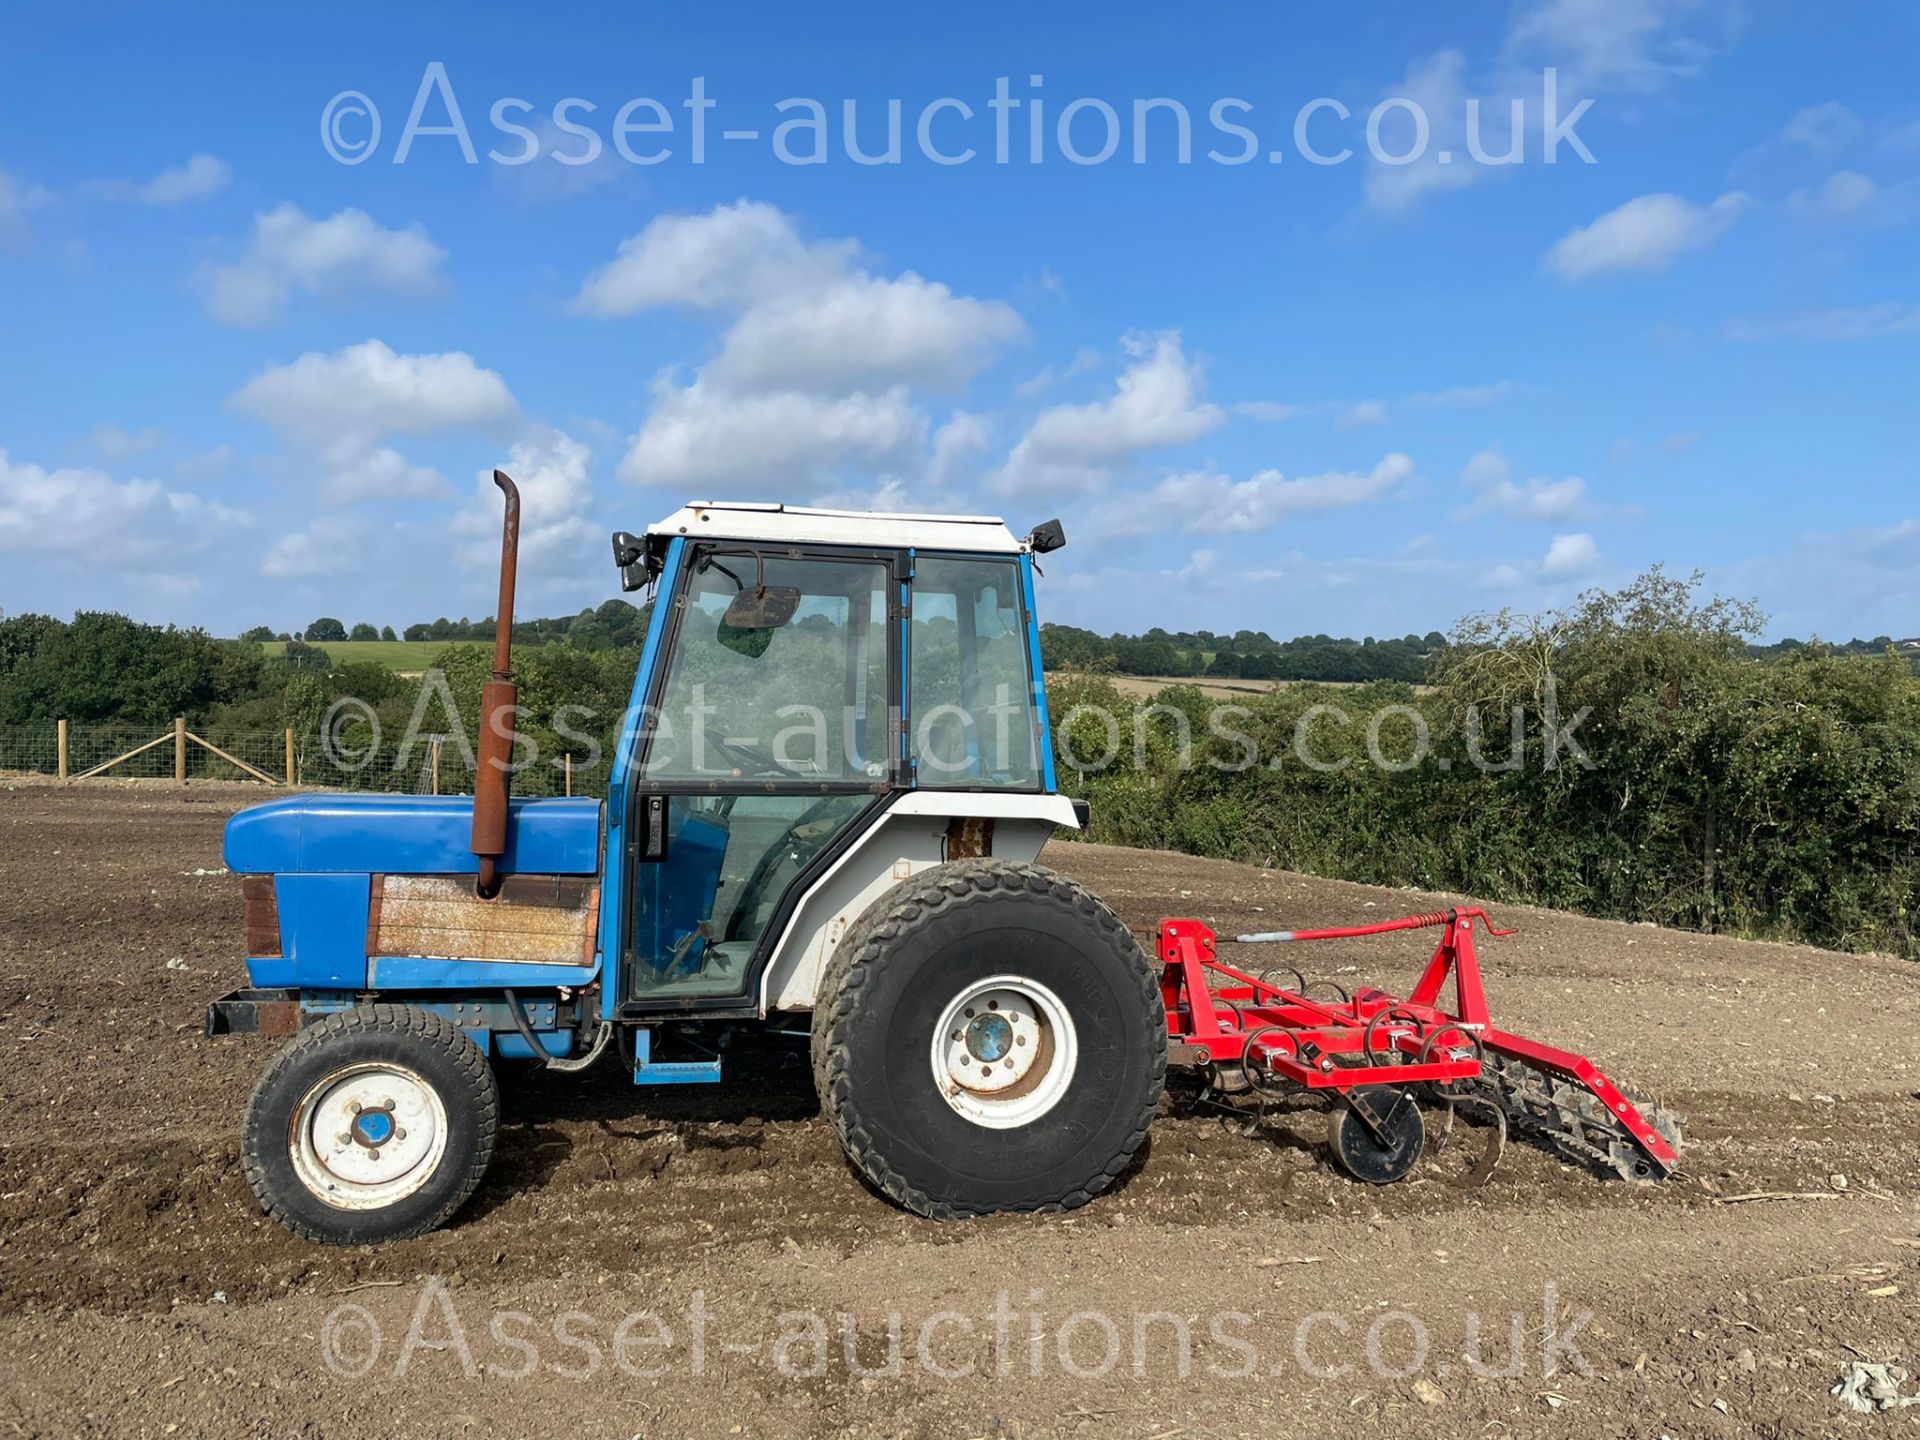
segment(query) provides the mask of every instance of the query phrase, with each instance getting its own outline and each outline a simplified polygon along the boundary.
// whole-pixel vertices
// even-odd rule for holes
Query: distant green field
[[[429,668],[435,655],[450,645],[468,647],[482,645],[477,641],[398,641],[367,641],[309,642],[325,652],[337,663],[375,662],[402,674],[420,672]],[[261,642],[263,650],[271,656],[284,652],[284,641]]]

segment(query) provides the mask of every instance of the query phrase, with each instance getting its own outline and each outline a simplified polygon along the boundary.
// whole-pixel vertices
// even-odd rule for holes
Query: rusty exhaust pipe
[[[517,705],[517,689],[511,674],[511,643],[520,520],[520,496],[513,480],[497,468],[492,478],[505,497],[494,659],[491,677],[482,691],[471,847],[479,862],[475,893],[488,900],[499,892],[498,861],[506,849],[514,709]]]

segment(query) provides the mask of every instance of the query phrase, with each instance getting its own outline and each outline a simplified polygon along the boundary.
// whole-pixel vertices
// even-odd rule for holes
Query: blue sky
[[[112,608],[225,633],[330,615],[388,623],[489,611],[495,511],[478,477],[504,463],[528,492],[525,613],[567,612],[615,594],[604,538],[707,496],[1002,513],[1019,529],[1058,513],[1072,543],[1047,565],[1046,616],[1105,629],[1260,627],[1274,634],[1423,632],[1485,607],[1545,608],[1661,561],[1763,604],[1777,634],[1920,633],[1917,366],[1920,355],[1920,12],[1898,3],[1803,7],[1694,0],[1522,0],[1514,5],[831,7],[355,7],[16,11],[0,73],[0,611]],[[890,99],[902,110],[899,163],[857,164],[845,152],[848,101],[868,155],[884,153]],[[1591,101],[1547,165],[1541,111],[1550,67],[1560,116]],[[451,93],[472,142],[421,132],[394,163],[421,92],[423,125],[446,127]],[[1469,98],[1481,154],[1506,154],[1520,103],[1520,164],[1479,164],[1466,148]],[[371,133],[349,90],[380,112],[380,141],[351,165]],[[1173,110],[1185,106],[1191,151],[1181,164]],[[1040,162],[1028,152],[1035,99],[1042,101]]]

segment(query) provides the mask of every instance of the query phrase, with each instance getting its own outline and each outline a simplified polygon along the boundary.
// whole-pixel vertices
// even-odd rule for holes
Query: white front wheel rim
[[[288,1137],[294,1172],[308,1190],[325,1203],[340,1209],[365,1210],[387,1207],[418,1191],[436,1172],[447,1148],[448,1126],[445,1105],[436,1090],[416,1072],[398,1065],[370,1061],[334,1071],[314,1085],[295,1108]]]
[[[1053,991],[1027,977],[1002,973],[968,986],[947,1006],[932,1036],[931,1061],[935,1087],[955,1113],[983,1128],[1009,1129],[1028,1124],[1051,1111],[1071,1086],[1078,1060],[1077,1036],[1066,1006]]]

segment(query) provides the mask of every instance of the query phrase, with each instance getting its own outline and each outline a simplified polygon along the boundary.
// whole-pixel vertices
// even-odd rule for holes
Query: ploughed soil
[[[1659,1187],[1630,1187],[1516,1138],[1488,1186],[1463,1192],[1437,1164],[1393,1188],[1362,1187],[1332,1169],[1319,1110],[1288,1111],[1249,1138],[1204,1115],[1163,1114],[1140,1161],[1115,1191],[1075,1214],[938,1225],[897,1211],[858,1182],[817,1112],[801,1034],[742,1038],[720,1086],[635,1088],[612,1062],[583,1077],[535,1076],[513,1084],[494,1166],[476,1198],[445,1231],[388,1249],[330,1250],[305,1245],[260,1215],[237,1165],[240,1112],[275,1042],[201,1037],[205,1001],[242,982],[239,883],[220,868],[221,823],[257,793],[234,788],[0,783],[0,1430],[32,1435],[1126,1436],[1416,1435],[1818,1436],[1920,1433],[1920,1408],[1856,1416],[1828,1393],[1853,1362],[1920,1365],[1920,969],[1902,962],[1496,907],[1521,933],[1481,948],[1497,1021],[1591,1055],[1618,1081],[1652,1093],[1687,1119],[1683,1174]],[[1232,932],[1380,919],[1453,901],[1175,855],[1057,843],[1044,859],[1088,884],[1135,926],[1191,914]],[[1434,939],[1426,933],[1291,949],[1310,974],[1404,988]]]

